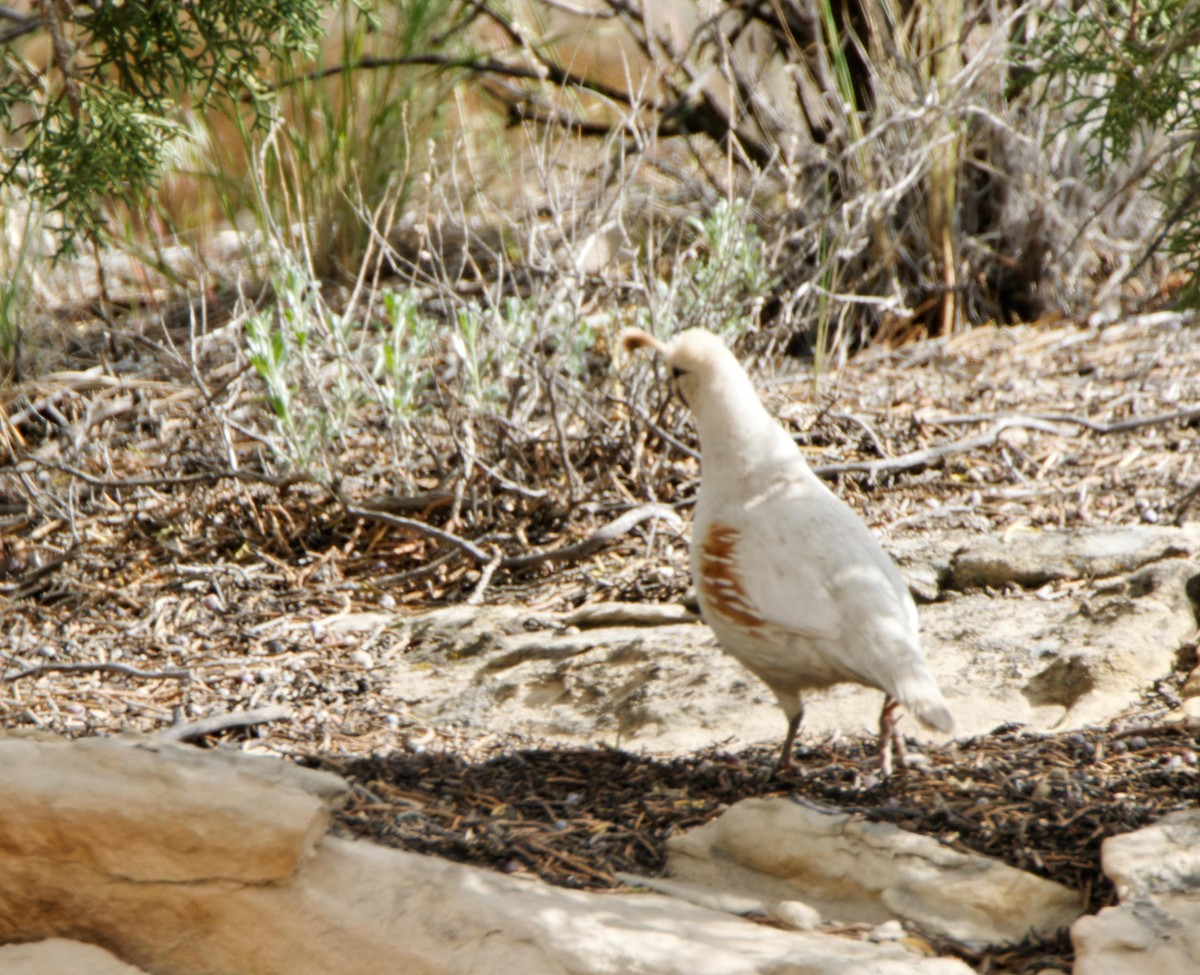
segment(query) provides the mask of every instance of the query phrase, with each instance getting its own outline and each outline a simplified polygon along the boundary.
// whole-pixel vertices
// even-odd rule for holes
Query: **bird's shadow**
[[[1179,722],[1148,727],[1140,737],[1099,729],[1045,735],[1014,728],[940,745],[925,745],[922,765],[880,780],[874,739],[806,740],[796,751],[796,768],[776,774],[774,748],[712,749],[671,759],[607,748],[533,747],[521,742],[465,748],[411,745],[368,757],[314,755],[304,762],[342,774],[351,784],[351,799],[336,818],[335,831],[396,847],[514,873],[532,873],[561,886],[601,889],[619,885],[619,873],[651,875],[665,871],[669,838],[702,825],[735,803],[750,798],[784,797],[853,814],[931,836],[961,851],[982,853],[1086,892],[1093,911],[1112,901],[1112,884],[1100,869],[1099,848],[1106,837],[1136,829],[1171,811],[1200,805],[1200,777],[1195,771],[1196,738],[1189,727]],[[1117,786],[1137,801],[1113,803],[1112,792]]]
[[[351,783],[351,799],[335,820],[339,832],[412,851],[512,872],[532,872],[563,886],[597,888],[616,886],[618,872],[658,874],[665,868],[667,838],[703,824],[743,798],[782,796],[876,808],[887,802],[893,782],[881,783],[870,772],[872,747],[843,741],[836,747],[820,744],[798,748],[795,768],[779,772],[772,749],[750,748],[735,753],[715,749],[676,758],[655,757],[606,748],[506,748],[476,759],[448,748],[401,749],[368,757],[314,759],[309,763],[338,773]]]

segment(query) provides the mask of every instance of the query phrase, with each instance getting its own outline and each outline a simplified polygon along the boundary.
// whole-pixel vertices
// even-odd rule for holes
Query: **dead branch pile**
[[[1081,151],[1089,133],[1067,130],[1066,95],[1029,81],[1020,46],[1036,37],[1039,15],[1030,4],[900,5],[857,2],[824,6],[805,0],[724,3],[702,12],[692,3],[601,2],[582,10],[528,0],[528,21],[508,16],[493,4],[477,4],[480,40],[491,56],[476,72],[486,90],[506,107],[511,119],[541,131],[559,130],[605,144],[599,162],[580,167],[603,190],[581,194],[574,207],[561,208],[562,190],[541,183],[533,193],[557,214],[565,237],[583,239],[595,210],[605,213],[627,242],[676,233],[687,221],[661,218],[665,199],[675,200],[683,216],[709,211],[721,198],[746,197],[768,251],[771,286],[756,305],[767,345],[846,350],[880,336],[949,335],[973,323],[1028,321],[1048,312],[1112,314],[1122,300],[1137,306],[1179,284],[1150,255],[1161,227],[1161,208],[1142,192],[1141,159],[1089,180]],[[591,39],[598,30],[607,40],[600,50]]]

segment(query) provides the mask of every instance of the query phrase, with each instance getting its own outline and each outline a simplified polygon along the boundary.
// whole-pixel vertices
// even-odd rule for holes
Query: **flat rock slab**
[[[926,932],[976,946],[1018,944],[1031,933],[1049,938],[1075,921],[1083,911],[1082,894],[984,855],[961,853],[927,836],[829,809],[783,799],[748,799],[736,804],[713,821],[668,840],[670,877],[717,892],[759,901],[765,914],[779,916],[778,905],[806,904],[826,920],[878,924],[891,920],[913,923]]]
[[[329,773],[307,770],[262,757],[197,749],[135,736],[67,741],[49,736],[31,735],[0,739],[0,851],[59,862],[138,882],[182,882],[219,879],[239,883],[259,883],[290,876],[329,824],[329,800],[345,791],[345,783]],[[270,789],[270,807],[259,807],[255,801]]]
[[[128,965],[97,945],[57,938],[32,943],[0,945],[0,971],[5,975],[145,975],[144,970]]]
[[[601,894],[570,890],[367,843],[324,836],[314,842],[307,829],[291,828],[274,835],[252,825],[236,843],[203,825],[216,812],[240,810],[248,824],[293,819],[298,790],[283,762],[257,761],[279,767],[279,775],[246,775],[244,757],[219,750],[144,748],[136,741],[37,743],[0,738],[6,761],[0,784],[3,827],[11,815],[22,819],[20,830],[9,829],[0,843],[0,941],[99,940],[122,961],[159,975],[510,975],[515,972],[563,975],[745,975],[789,972],[816,975],[970,975],[959,960],[924,957],[897,943],[878,944],[825,933],[780,931],[658,894]],[[101,845],[138,850],[137,878],[117,861],[87,853]],[[202,766],[206,787],[176,790],[172,804],[159,787],[196,768]],[[247,866],[263,858],[292,863],[289,871],[258,880],[246,880]],[[209,865],[209,876],[177,876],[178,837],[188,836],[187,861]],[[94,968],[67,965],[59,970],[131,974],[102,957]],[[32,953],[70,950],[60,943],[49,948],[17,949],[8,955],[24,966]],[[97,791],[87,766],[102,753],[106,787]],[[37,789],[37,805],[20,812],[18,800]],[[58,811],[85,808],[88,814],[63,819]]]
[[[1147,828],[1105,840],[1102,846],[1102,868],[1115,883],[1120,904],[1079,920],[1071,930],[1076,952],[1075,975],[1193,975],[1200,970],[1200,810],[1190,810],[1170,814]]]
[[[984,734],[1003,724],[1022,723],[1032,731],[1066,729],[1107,722],[1125,711],[1178,665],[1177,652],[1195,634],[1200,583],[1200,527],[1177,529],[1146,526],[1091,532],[1022,532],[1004,539],[955,537],[897,547],[900,566],[926,596],[920,608],[925,653],[956,717],[958,736]],[[516,607],[459,606],[405,618],[377,613],[342,618],[337,625],[350,631],[389,627],[401,632],[399,644],[384,661],[381,694],[398,712],[421,722],[570,742],[663,752],[782,740],[785,722],[771,693],[735,661],[720,651],[706,625],[689,621],[683,609],[605,604],[569,615],[539,614]],[[803,735],[875,734],[882,693],[844,685],[807,697]],[[939,737],[907,720],[905,734],[927,740]]]
[[[1013,531],[999,537],[987,537],[973,540],[954,553],[950,561],[948,587],[959,590],[981,587],[999,588],[1011,584],[1033,589],[1056,580],[1103,578],[1128,574],[1152,563],[1174,558],[1194,556],[1200,546],[1200,524],[1181,527],[1134,526],[1085,532],[1037,531]]]

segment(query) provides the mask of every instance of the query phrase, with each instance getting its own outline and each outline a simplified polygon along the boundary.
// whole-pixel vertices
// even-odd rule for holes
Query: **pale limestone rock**
[[[3,772],[0,778],[0,941],[63,938],[101,941],[123,960],[160,975],[488,975],[521,972],[570,975],[744,975],[791,972],[819,975],[970,975],[958,960],[924,958],[899,945],[878,945],[825,934],[780,931],[654,894],[605,895],[566,890],[408,853],[325,836],[315,842],[301,809],[310,811],[315,791],[337,799],[329,778],[218,750],[207,751],[121,740],[70,742],[0,740]],[[131,851],[134,869],[121,861],[121,851]]]
[[[220,879],[252,883],[288,877],[328,826],[329,812],[324,798],[346,788],[338,777],[244,754],[203,750],[134,737],[86,739],[74,742],[39,736],[0,738],[0,851],[75,865],[131,880],[177,882]],[[268,807],[255,804],[267,786],[277,786]],[[192,815],[177,815],[177,810],[191,806]]]
[[[142,970],[128,965],[96,945],[56,938],[44,941],[22,944],[0,945],[0,972],[4,975],[146,975]]]
[[[1075,975],[1194,975],[1200,971],[1200,810],[1174,812],[1147,828],[1105,840],[1102,846],[1102,867],[1116,886],[1120,904],[1076,921],[1071,933],[1076,950]]]
[[[904,571],[933,602],[920,606],[922,637],[929,666],[948,699],[961,736],[986,734],[1002,724],[1021,723],[1030,731],[1063,730],[1112,721],[1177,666],[1179,650],[1196,634],[1195,593],[1200,592],[1200,526],[1179,529],[1144,526],[1113,531],[1016,533],[999,541],[962,536],[890,546]],[[378,660],[380,702],[418,722],[462,726],[581,744],[603,743],[631,750],[686,751],[723,743],[733,749],[751,741],[778,745],[785,726],[773,694],[716,646],[710,630],[676,607],[655,608],[647,620],[645,608],[603,604],[562,615],[533,613],[520,607],[454,607],[407,617],[381,613],[350,615],[328,625],[345,639],[389,625],[400,637]],[[881,693],[844,684],[807,697],[802,739],[838,733],[876,733]],[[968,565],[991,564],[992,581],[1036,578],[1033,566],[1046,565],[1053,576],[1080,580],[1035,592],[1013,587],[1001,593],[955,591],[952,567],[957,558],[962,582]],[[916,739],[939,740],[914,721],[903,721],[901,731]],[[1020,558],[1007,562],[1010,547]]]
[[[830,920],[878,924],[893,918],[915,924],[925,931],[972,944],[1017,943],[1031,932],[1048,935],[1071,924],[1083,911],[1080,893],[986,857],[957,852],[929,837],[844,814],[783,799],[749,799],[738,803],[710,823],[669,840],[669,872],[673,879],[771,903],[802,900]]]
[[[999,598],[975,591],[923,608],[922,623],[930,662],[967,734],[981,733],[1007,722],[1021,722],[1031,730],[1064,730],[1109,722],[1136,701],[1158,680],[1173,674],[1179,649],[1195,635],[1196,622],[1187,587],[1200,573],[1200,563],[1175,558],[1150,564],[1113,584],[1082,592]]]
[[[400,639],[382,662],[387,670],[378,691],[400,711],[423,723],[443,723],[561,741],[660,750],[693,750],[729,736],[734,710],[743,740],[780,739],[784,723],[772,694],[736,662],[717,649],[710,629],[696,622],[653,626],[593,625],[582,631],[574,629],[575,613],[562,617],[532,615],[518,607],[453,607],[399,620]]]
[[[564,625],[584,628],[602,626],[654,626],[698,622],[699,617],[683,605],[672,604],[603,602],[585,605],[567,614],[563,619]]]
[[[1060,727],[1077,727],[1104,722],[1125,708],[1156,680],[1172,674],[1180,647],[1196,633],[1196,619],[1188,591],[1189,583],[1200,575],[1200,563],[1179,559],[1169,559],[1143,568],[1127,577],[1127,591],[1089,598],[1078,616],[1063,621],[1060,632],[1066,642],[1061,652],[1023,687],[1023,694],[1033,706],[1061,706],[1066,710]]]
[[[959,590],[979,586],[1000,587],[1010,583],[1028,587],[1036,587],[1053,580],[1109,577],[1131,573],[1151,563],[1171,558],[1192,556],[1200,552],[1200,524],[1181,528],[1137,526],[1086,531],[1018,531],[974,540],[957,552],[951,560],[949,586]]]

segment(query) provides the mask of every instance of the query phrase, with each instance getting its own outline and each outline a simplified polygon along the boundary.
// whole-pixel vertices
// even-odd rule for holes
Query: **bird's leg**
[[[898,715],[900,703],[889,694],[885,698],[880,718],[880,739],[881,773],[884,778],[891,776],[893,753],[899,768],[907,768],[907,764],[903,741],[897,727]]]
[[[804,713],[804,708],[802,702],[797,702],[797,711],[789,720],[788,729],[777,766],[777,771],[783,771],[793,767],[793,752],[794,744]]]

